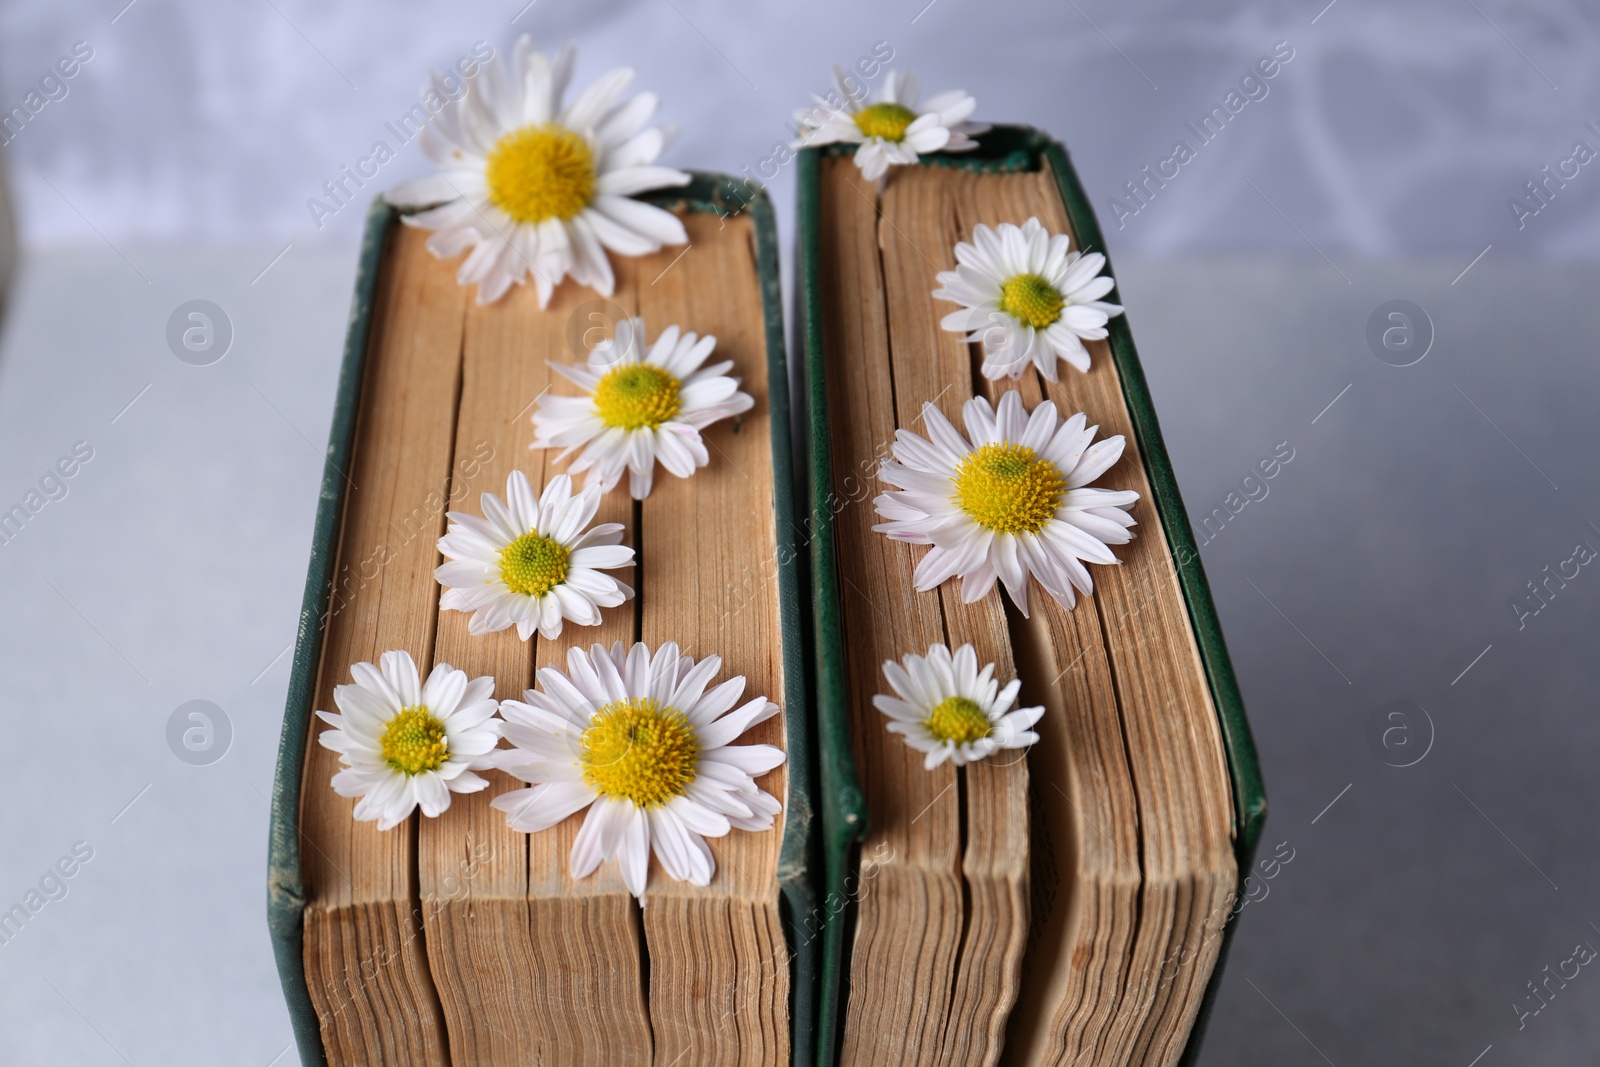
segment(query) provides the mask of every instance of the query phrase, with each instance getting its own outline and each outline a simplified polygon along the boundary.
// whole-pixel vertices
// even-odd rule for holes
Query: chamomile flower
[[[1021,681],[1013,679],[1002,688],[994,676],[995,664],[987,664],[980,673],[972,644],[963,644],[953,654],[943,643],[930,646],[926,657],[909,653],[901,662],[885,661],[882,668],[895,695],[874,695],[873,705],[890,719],[886,729],[902,735],[910,747],[926,754],[925,767],[930,770],[948,760],[958,767],[982,759],[998,749],[1023,749],[1039,740],[1032,728],[1045,712],[1042,706],[1010,710],[1016,701]]]
[[[606,296],[613,292],[614,276],[605,250],[634,257],[688,241],[682,222],[668,211],[632,198],[638,192],[687,184],[688,173],[654,165],[669,137],[668,127],[645,127],[657,108],[657,96],[648,92],[620,100],[634,74],[630,68],[611,71],[565,107],[561,106],[575,59],[570,43],[552,61],[521,37],[508,64],[497,55],[486,63],[466,94],[421,129],[419,144],[440,173],[402,183],[385,194],[392,205],[426,210],[402,217],[405,223],[434,231],[427,248],[442,259],[470,251],[457,273],[460,285],[476,284],[478,304],[493,303],[531,272],[542,308],[566,275]],[[423,92],[450,96],[437,73]]]
[[[879,92],[870,101],[848,87],[845,75],[836,66],[833,72],[837,97],[831,102],[817,95],[815,106],[796,110],[797,146],[843,143],[858,144],[854,159],[865,178],[876,181],[893,165],[917,164],[919,156],[937,152],[963,152],[978,147],[973,137],[988,131],[989,125],[967,121],[976,106],[975,99],[960,89],[944,92],[919,105],[919,85],[915,74],[889,71]]]
[[[879,495],[874,504],[886,522],[873,527],[894,539],[933,546],[914,569],[916,588],[930,590],[951,577],[961,576],[963,601],[971,603],[988,594],[998,579],[1026,617],[1029,575],[1068,610],[1075,605],[1074,589],[1091,595],[1094,583],[1084,563],[1117,564],[1109,545],[1128,543],[1135,520],[1126,511],[1138,500],[1138,493],[1087,487],[1122,456],[1125,440],[1118,434],[1091,445],[1098,427],[1088,426],[1082,412],[1062,421],[1052,402],[1043,402],[1026,414],[1016,390],[1006,391],[996,411],[984,397],[969,400],[962,411],[967,434],[960,433],[932,403],[922,408],[929,439],[905,429],[897,430],[892,459],[885,459],[879,476],[899,489]]]
[[[437,547],[449,559],[434,572],[444,589],[440,609],[473,612],[467,628],[474,637],[516,625],[521,639],[528,640],[536,629],[545,638],[559,637],[565,620],[596,626],[601,620],[600,607],[615,607],[633,596],[633,589],[600,571],[633,565],[634,549],[621,544],[623,524],[606,522],[585,530],[599,506],[600,490],[594,486],[574,496],[571,478],[563,473],[552,478],[536,502],[527,476],[515,470],[507,478],[505,501],[487,492],[480,497],[484,517],[449,511],[450,526]]]
[[[944,330],[969,333],[967,341],[984,343],[983,373],[988,379],[1019,378],[1032,362],[1049,381],[1057,380],[1056,364],[1059,357],[1083,373],[1090,369],[1090,356],[1082,341],[1106,338],[1108,318],[1122,313],[1124,307],[1101,300],[1115,285],[1113,278],[1101,274],[1106,262],[1104,254],[1072,252],[1070,236],[1049,234],[1037,218],[1030,218],[1021,228],[1006,222],[994,229],[982,224],[975,226],[972,243],[961,242],[955,247],[958,269],[939,273],[934,297],[964,305],[963,309],[947,314],[941,322]]]
[[[491,676],[468,680],[466,673],[441,662],[423,684],[413,658],[402,650],[383,653],[378,666],[364,662],[351,666],[354,683],[334,687],[334,699],[342,715],[318,710],[315,714],[333,727],[318,734],[319,744],[340,754],[343,769],[332,777],[332,786],[340,796],[360,798],[353,811],[357,821],[377,821],[379,830],[388,830],[405,821],[419,805],[425,816],[436,817],[449,807],[452,793],[471,793],[487,788],[488,780],[472,772],[491,767],[490,755],[501,736]]]
[[[614,337],[592,347],[587,365],[571,367],[553,363],[551,367],[582,388],[584,396],[544,395],[532,417],[535,430],[534,448],[564,448],[557,461],[582,448],[570,469],[574,474],[589,471],[585,484],[598,484],[601,492],[609,491],[628,472],[632,498],[642,500],[650,494],[656,461],[677,477],[687,478],[710,461],[700,430],[714,422],[752,409],[754,398],[738,390],[740,379],[727,376],[732,360],[703,365],[717,344],[715,336],[681,332],[677,325],[668,326],[644,355],[644,320],[636,318],[618,323]]]
[[[753,781],[785,761],[782,750],[767,744],[732,745],[748,728],[777,714],[780,708],[761,696],[734,708],[744,691],[745,679],[738,675],[706,691],[722,662],[715,654],[697,662],[669,641],[652,653],[643,642],[626,649],[620,641],[609,648],[571,649],[566,673],[550,666],[537,671],[540,688],[526,691],[524,701],[504,701],[505,735],[515,747],[497,752],[495,765],[532,786],[497,796],[491,806],[506,812],[511,829],[532,834],[554,826],[578,811],[588,809],[569,858],[572,877],[586,877],[604,860],[617,858],[626,888],[643,902],[651,850],[671,878],[702,886],[709,884],[716,865],[704,838],[724,836],[734,829],[757,831],[771,828],[782,805]]]

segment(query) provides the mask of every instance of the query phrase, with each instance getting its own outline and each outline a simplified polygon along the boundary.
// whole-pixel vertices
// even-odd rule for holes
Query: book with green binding
[[[815,985],[824,914],[814,892],[813,759],[806,645],[810,612],[802,591],[776,236],[771,204],[759,189],[718,175],[697,174],[689,185],[640,197],[684,215],[692,246],[633,261],[618,259],[619,293],[607,303],[567,281],[544,319],[526,302],[507,311],[466,307],[471,290],[452,290],[453,263],[433,263],[394,209],[379,200],[368,216],[334,410],[280,745],[269,837],[268,919],[301,1061],[309,1065],[374,1062],[522,1062],[535,1053],[562,1062],[581,1046],[557,1044],[564,1012],[589,1006],[585,982],[620,988],[657,1055],[696,1063],[712,1049],[748,1062],[812,1062]],[[770,890],[717,906],[760,936],[781,918],[780,937],[740,950],[721,1000],[693,992],[699,1016],[680,1018],[671,981],[691,980],[720,946],[666,945],[670,955],[652,960],[655,929],[695,902],[669,894],[641,917],[624,893],[575,901],[553,921],[574,927],[581,955],[585,907],[620,915],[626,953],[596,942],[590,957],[562,970],[536,951],[531,962],[550,969],[528,996],[506,931],[535,930],[565,897],[538,897],[539,857],[557,855],[538,841],[524,847],[497,830],[474,843],[471,820],[396,828],[386,840],[409,867],[410,899],[374,905],[349,885],[335,886],[355,903],[329,905],[329,882],[367,879],[356,864],[340,872],[305,824],[308,796],[328,804],[328,782],[306,773],[314,746],[312,713],[348,666],[325,662],[329,629],[371,612],[403,610],[375,603],[369,585],[400,580],[438,600],[430,575],[351,577],[364,546],[351,543],[355,509],[376,507],[368,479],[381,405],[446,387],[444,439],[470,440],[466,404],[474,403],[474,417],[534,399],[515,393],[528,366],[573,357],[549,339],[674,299],[696,306],[697,293],[713,293],[737,320],[718,340],[758,398],[758,407],[710,443],[747,459],[744,471],[726,454],[690,481],[771,478],[754,514],[766,524],[765,549],[704,594],[724,598],[722,623],[749,630],[736,639],[771,648],[769,675],[782,681],[768,696],[785,707],[778,741],[785,748],[782,830],[760,869],[772,871]],[[483,420],[486,448],[440,464],[442,497],[454,508],[464,505],[448,479],[464,479],[486,453],[502,462],[532,462],[493,444],[527,418]],[[689,528],[680,537],[737,562],[752,548],[717,544],[715,530]],[[426,512],[433,534],[401,547],[431,572],[432,538],[442,532],[443,515]],[[474,370],[471,349],[511,345],[514,359]],[[414,319],[437,305],[454,317],[431,334]],[[590,1056],[608,1047],[605,1034],[585,1031],[578,1040]],[[434,853],[466,856],[460,870],[431,870]],[[710,263],[732,264],[724,285],[704,273]],[[641,600],[649,604],[651,557],[644,552]],[[498,484],[472,483],[469,508],[480,490],[499,492]],[[582,1025],[607,1026],[611,1020],[597,1009]],[[391,353],[397,346],[414,349],[410,364]],[[543,331],[538,345],[524,340],[530,325]],[[342,950],[355,962],[330,971]],[[447,838],[468,826],[464,844]],[[458,945],[467,962],[446,958]],[[496,653],[516,655],[508,641]]]
[[[899,619],[923,616],[896,561],[867,563],[878,464],[924,400],[953,412],[962,398],[1009,385],[981,381],[960,339],[939,338],[935,273],[954,268],[953,242],[971,239],[972,226],[1039,219],[1085,252],[1105,252],[1103,236],[1063,146],[1034,129],[1000,126],[981,136],[975,152],[926,156],[875,184],[859,179],[846,145],[799,152],[794,347],[803,382],[799,416],[812,600],[821,898],[836,918],[824,928],[816,1014],[817,1064],[934,1060],[1022,1063],[1195,1063],[1267,806],[1252,739],[1200,560],[1127,321],[1159,310],[1137,307],[1108,321],[1109,338],[1090,343],[1091,373],[1060,367],[1061,381],[1021,380],[1027,407],[1046,397],[1129,439],[1127,453],[1097,484],[1140,488],[1135,542],[1118,550],[1124,566],[1095,569],[1096,590],[1069,613],[1034,604],[1030,619],[992,605],[977,631],[1015,661],[1025,701],[1048,707],[1027,765],[949,778],[953,797],[904,777],[868,738],[884,725],[866,700],[882,680],[870,658],[901,641]],[[1025,865],[974,868],[975,842],[994,833],[996,811],[1025,826]],[[931,607],[951,639],[975,631],[946,592]],[[1007,894],[1027,894],[1026,914],[984,914]],[[945,920],[925,902],[954,886],[955,916]]]

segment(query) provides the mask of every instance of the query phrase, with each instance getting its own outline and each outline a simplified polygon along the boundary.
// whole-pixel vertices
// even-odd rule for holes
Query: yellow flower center
[[[957,467],[952,480],[954,484],[953,502],[981,525],[998,533],[1037,533],[1051,520],[1059,506],[1066,488],[1066,481],[1052,462],[1041,458],[1028,446],[1008,442],[986,444],[966,456]]]
[[[988,737],[992,730],[992,723],[977,703],[965,697],[953,696],[942,701],[933,708],[925,722],[926,729],[938,740],[962,745]]]
[[[535,597],[542,597],[566,580],[569,570],[569,550],[552,539],[531,531],[522,535],[501,550],[499,560],[502,579],[512,592]]]
[[[433,715],[426,706],[418,705],[404,708],[387,724],[380,740],[380,752],[385,762],[396,771],[409,776],[438,769],[448,757],[448,741],[443,723]]]
[[[632,430],[656,427],[676,416],[681,409],[680,384],[677,378],[663,369],[647,363],[630,363],[613,368],[605,374],[595,388],[594,401],[601,420],[608,426]]]
[[[602,797],[628,800],[642,808],[659,806],[684,793],[687,785],[695,780],[700,748],[696,731],[680,711],[649,698],[634,698],[609,704],[599,709],[581,735],[579,756],[584,780]]]
[[[854,119],[862,134],[867,137],[880,137],[893,143],[903,140],[906,130],[918,117],[913,111],[897,103],[878,103],[863,109],[855,114]]]
[[[1066,301],[1059,291],[1042,276],[1035,274],[1019,274],[1002,283],[1000,305],[1002,310],[1022,322],[1036,329],[1047,327],[1059,319]]]
[[[550,219],[567,219],[577,215],[594,197],[597,182],[594,154],[583,136],[554,122],[522,127],[501,137],[487,155],[486,181],[491,201],[519,223],[537,223]]]

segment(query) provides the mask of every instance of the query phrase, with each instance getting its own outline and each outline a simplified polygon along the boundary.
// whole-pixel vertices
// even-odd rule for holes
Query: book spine
[[[808,922],[817,914],[815,824],[816,767],[807,660],[809,612],[802,598],[802,563],[797,538],[796,508],[800,505],[794,459],[778,242],[772,205],[764,191],[730,180],[740,211],[751,210],[755,229],[757,268],[762,292],[774,481],[775,563],[782,637],[785,705],[788,709],[786,742],[790,781],[777,877],[787,909],[786,929],[791,977],[791,1063],[810,1064],[816,1057],[815,1018],[818,944]]]
[[[344,473],[349,464],[380,262],[395,210],[380,198],[375,199],[367,215],[333,415],[287,696],[271,805],[268,870],[268,920],[275,958],[301,1062],[307,1067],[325,1067],[319,1023],[307,988],[303,950],[303,915],[305,904],[298,833],[300,785],[323,637],[332,589],[337,541],[347,482]]]
[[[821,311],[819,196],[821,148],[806,148],[797,155],[796,328],[803,386],[800,432],[804,440],[809,576],[813,593],[812,661],[821,807],[822,898],[812,933],[821,940],[815,1023],[817,1065],[828,1067],[836,1061],[848,955],[845,939],[850,917],[848,890],[858,862],[858,847],[868,828],[867,810],[853,756],[845,660],[841,654],[842,624],[832,486],[832,450],[828,416]]]

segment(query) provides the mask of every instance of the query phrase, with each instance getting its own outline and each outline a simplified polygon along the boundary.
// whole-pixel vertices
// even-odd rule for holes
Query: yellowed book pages
[[[1084,375],[1063,365],[1057,384],[1030,370],[1019,382],[990,382],[977,373],[982,354],[938,323],[953,306],[932,298],[937,273],[955,268],[954,248],[978,225],[1038,219],[1054,233],[1069,228],[1050,172],[990,175],[934,166],[894,168],[881,186],[863,180],[849,157],[824,157],[820,185],[821,271],[836,494],[851,502],[837,516],[846,654],[858,760],[872,825],[861,854],[873,861],[873,880],[857,909],[842,1049],[844,1063],[1171,1064],[1181,1052],[1218,948],[1204,925],[1235,885],[1229,786],[1220,732],[1169,549],[1159,524],[1114,365],[1104,342],[1090,342],[1092,369]],[[958,581],[919,594],[911,575],[924,549],[874,533],[876,473],[898,426],[920,432],[922,404],[930,401],[957,424],[965,400],[1016,388],[1028,409],[1049,398],[1064,417],[1083,410],[1102,436],[1125,435],[1125,455],[1097,484],[1140,492],[1135,541],[1116,549],[1121,565],[1094,568],[1095,592],[1068,612],[1035,588],[1025,620],[994,592],[974,605],[962,605]],[[923,770],[921,757],[888,732],[870,697],[885,690],[881,661],[925,650],[931,642],[972,643],[1002,678],[1022,677],[1022,703],[1045,705],[1038,744],[1024,757],[1004,751],[963,769]]]
[[[618,291],[606,301],[568,281],[542,311],[529,285],[484,308],[453,280],[457,264],[433,260],[420,232],[396,226],[384,255],[340,539],[338,570],[385,547],[371,578],[348,583],[327,627],[315,706],[332,710],[332,687],[349,680],[349,665],[395,648],[410,651],[424,674],[438,661],[495,678],[497,699],[520,698],[539,666],[565,667],[567,649],[596,643],[677,641],[690,656],[721,655],[721,677],[745,675],[747,697],[763,694],[782,705],[784,690],[777,593],[771,562],[777,557],[763,308],[750,218],[686,214],[690,246],[615,263]],[[783,826],[710,840],[717,874],[705,889],[674,882],[653,862],[642,912],[610,862],[582,881],[570,877],[567,860],[583,813],[532,836],[511,831],[490,800],[522,784],[495,770],[486,791],[458,796],[438,820],[419,817],[385,834],[351,817],[353,802],[331,791],[338,756],[316,744],[317,723],[308,742],[301,811],[306,888],[305,968],[330,1064],[781,1064],[789,1059],[789,969],[778,905],[777,862]],[[474,638],[463,613],[439,611],[440,587],[433,577],[447,509],[480,513],[479,494],[504,495],[506,474],[521,469],[537,492],[562,468],[551,453],[531,449],[531,413],[541,392],[573,392],[547,361],[578,362],[573,339],[598,340],[620,314],[643,314],[650,341],[670,323],[718,338],[716,358],[732,360],[755,409],[702,431],[712,462],[688,480],[658,470],[652,495],[635,504],[623,483],[605,496],[595,522],[623,522],[640,564],[617,575],[638,593],[592,628],[568,624],[559,639],[520,641],[514,629]],[[787,708],[739,739],[783,747]],[[787,774],[782,766],[756,780],[760,788],[784,800]]]

